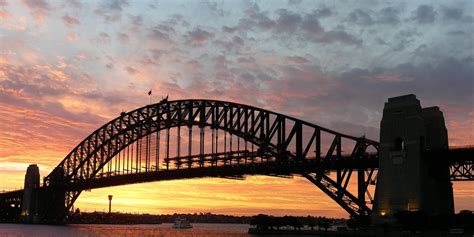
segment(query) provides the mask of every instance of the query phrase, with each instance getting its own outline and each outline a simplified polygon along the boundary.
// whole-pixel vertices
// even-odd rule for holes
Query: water
[[[247,232],[250,226],[246,224],[209,224],[193,223],[193,229],[172,229],[170,222],[156,225],[109,225],[87,224],[60,226],[38,225],[1,224],[0,225],[0,237],[28,237],[32,236],[43,237],[67,236],[72,237],[106,237],[110,236],[119,237],[132,236],[149,237],[153,236],[160,237],[173,237],[178,236],[201,237],[215,237],[228,236],[239,237],[243,236],[247,237],[250,236]]]

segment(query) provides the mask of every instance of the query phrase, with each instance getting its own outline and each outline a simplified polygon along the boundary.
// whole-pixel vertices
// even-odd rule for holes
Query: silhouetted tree
[[[250,222],[251,225],[255,225],[257,229],[261,229],[265,230],[269,229],[272,225],[271,223],[272,221],[269,215],[260,214],[259,215],[252,217],[251,221]]]
[[[288,225],[293,227],[293,229],[295,229],[296,231],[296,229],[300,230],[302,226],[298,218],[293,216],[285,216],[287,221],[287,223]]]
[[[359,216],[358,219],[360,224],[359,224],[361,228],[367,228],[371,223],[371,221],[370,216],[366,215],[361,215],[363,216]]]
[[[347,222],[347,226],[353,230],[354,231],[356,231],[359,226],[360,226],[359,221],[355,218],[351,216],[349,220]]]
[[[474,213],[470,210],[461,210],[459,213],[459,215],[471,215]]]
[[[468,230],[470,230],[474,229],[474,215],[472,211],[468,210],[461,210],[459,213],[454,216],[454,220],[453,220],[456,226],[452,226],[454,227],[461,228]]]
[[[316,218],[311,216],[307,216],[307,226],[311,228],[311,230],[314,230],[314,227],[317,226],[317,220]]]
[[[279,229],[284,226],[286,225],[286,224],[282,217],[273,217],[272,220],[273,226],[274,226],[278,229]]]
[[[397,213],[393,216],[397,219],[397,221],[405,230],[409,230],[413,232],[422,230],[426,227],[428,218],[426,214],[424,212],[418,211],[401,211]]]
[[[319,217],[318,220],[318,230],[322,229],[321,228],[325,229],[326,232],[327,230],[327,229],[331,227],[331,225],[328,219],[324,217]]]

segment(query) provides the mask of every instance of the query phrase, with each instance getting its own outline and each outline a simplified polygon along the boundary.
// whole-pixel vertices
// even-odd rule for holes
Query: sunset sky
[[[124,111],[130,111],[149,103],[147,92],[152,89],[152,98],[155,103],[168,94],[171,100],[190,98],[218,99],[248,104],[293,116],[344,133],[378,140],[379,127],[384,103],[389,97],[412,93],[417,95],[424,107],[436,105],[443,111],[448,129],[450,146],[474,145],[474,29],[474,3],[470,1],[337,1],[303,1],[299,0],[277,1],[172,1],[118,0],[104,1],[0,0],[0,191],[22,188],[26,167],[32,163],[39,164],[41,176],[46,176],[77,144],[95,130]],[[149,183],[92,190],[81,195],[75,206],[88,211],[103,211],[107,209],[107,194],[114,194],[113,209],[117,211],[159,213],[211,212],[228,214],[251,215],[259,213],[305,215],[347,216],[343,209],[308,181],[302,178],[286,179],[255,176],[242,181],[222,179],[200,179]],[[456,210],[474,209],[474,182],[454,183]]]

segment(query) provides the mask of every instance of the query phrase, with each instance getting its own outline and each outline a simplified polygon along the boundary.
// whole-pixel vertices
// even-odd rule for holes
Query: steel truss
[[[458,164],[457,163],[450,166],[451,180],[454,181],[470,181],[474,180],[474,172],[472,160],[471,162]]]
[[[429,160],[439,166],[444,167],[449,166],[450,176],[451,181],[470,181],[474,180],[474,146],[463,146],[461,147],[451,147],[448,149],[432,150],[428,150],[424,152],[424,156],[429,157]]]
[[[269,162],[283,166],[288,163],[303,162],[307,160],[326,161],[346,160],[354,162],[364,157],[377,159],[378,143],[363,137],[355,137],[343,134],[294,118],[255,107],[222,101],[204,100],[180,100],[178,101],[165,101],[143,107],[120,116],[99,128],[85,139],[66,156],[53,172],[44,179],[44,186],[59,186],[66,187],[75,183],[87,183],[104,177],[136,173],[156,172],[162,169],[168,170],[177,169],[190,169],[194,167],[235,166]],[[336,180],[326,174],[327,170],[312,172],[302,170],[298,173],[309,179],[352,215],[367,215],[370,211],[365,198],[373,199],[368,192],[367,186],[374,183],[374,168],[368,168],[360,161],[360,166],[336,170]],[[181,130],[187,127],[190,135],[194,128],[199,128],[199,154],[192,153],[192,136],[189,135],[188,154],[181,154]],[[354,196],[347,190],[352,172],[357,170],[358,193]],[[66,208],[70,209],[82,190],[66,192]],[[160,133],[163,129],[166,133],[164,138],[165,146],[165,157],[160,160]],[[177,157],[170,158],[170,139],[176,139]],[[64,178],[61,182],[55,181],[53,173],[64,173]],[[176,137],[171,137],[170,132],[172,128],[177,130]],[[212,133],[211,139],[205,135],[206,129],[210,129]],[[210,152],[205,152],[209,145],[209,140],[213,141]],[[367,155],[367,150],[370,146],[373,152],[372,156]],[[351,153],[345,153],[342,149],[351,149]],[[132,160],[132,167],[126,164]],[[133,153],[137,154],[134,158]]]

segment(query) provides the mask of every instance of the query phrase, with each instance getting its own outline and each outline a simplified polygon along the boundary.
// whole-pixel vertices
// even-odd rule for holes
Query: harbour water
[[[0,224],[0,237],[32,237],[30,236],[45,237],[65,236],[74,237],[107,237],[111,236],[118,237],[132,236],[147,237],[175,237],[179,236],[200,237],[214,237],[229,236],[236,237],[251,236],[247,233],[250,225],[244,224],[215,224],[193,223],[193,229],[173,229],[171,223],[165,223],[154,225],[109,225],[89,224],[71,225],[61,226],[39,225],[2,224]]]

